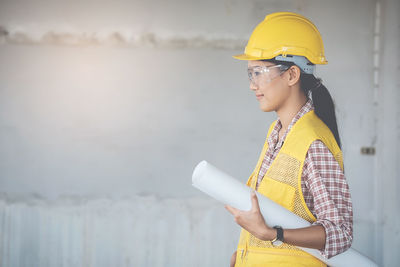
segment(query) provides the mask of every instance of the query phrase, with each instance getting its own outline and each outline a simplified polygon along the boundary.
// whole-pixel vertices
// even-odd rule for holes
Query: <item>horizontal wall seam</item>
[[[0,44],[14,44],[37,45],[83,46],[111,46],[134,47],[174,48],[209,48],[231,50],[243,49],[246,43],[246,39],[242,39],[227,37],[221,37],[203,34],[193,35],[181,35],[177,34],[168,36],[163,36],[160,34],[153,32],[134,33],[115,30],[106,32],[87,32],[55,31],[52,30],[35,33],[21,30],[11,30],[0,25]]]

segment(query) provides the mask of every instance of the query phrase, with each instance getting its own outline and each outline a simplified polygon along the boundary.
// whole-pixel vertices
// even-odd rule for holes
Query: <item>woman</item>
[[[313,75],[315,64],[327,64],[324,54],[322,39],[316,27],[306,17],[290,12],[271,13],[254,30],[245,49],[245,53],[234,58],[248,61],[248,73],[250,81],[250,88],[256,95],[261,110],[266,112],[275,111],[279,118],[270,125],[265,144],[256,167],[246,184],[311,223],[309,227],[298,229],[283,229],[279,226],[269,226],[260,212],[256,195],[252,194],[252,210],[242,211],[226,205],[227,210],[234,215],[235,220],[242,228],[237,251],[232,256],[230,266],[326,266],[323,262],[297,248],[296,246],[318,249],[324,257],[329,258],[345,251],[352,245],[352,205],[348,185],[344,175],[341,145],[332,98],[324,85]]]

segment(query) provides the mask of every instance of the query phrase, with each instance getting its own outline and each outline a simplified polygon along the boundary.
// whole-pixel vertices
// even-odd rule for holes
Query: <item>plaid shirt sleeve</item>
[[[353,235],[353,215],[351,198],[348,185],[342,170],[330,151],[320,140],[316,140],[311,145],[308,151],[303,168],[302,179],[302,189],[305,201],[310,210],[318,220],[312,225],[321,225],[325,228],[326,236],[326,241],[325,248],[320,251],[323,257],[329,258],[345,251],[351,246]]]

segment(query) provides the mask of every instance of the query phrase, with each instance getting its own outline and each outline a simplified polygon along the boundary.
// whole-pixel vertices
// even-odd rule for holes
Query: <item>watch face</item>
[[[280,240],[277,240],[271,243],[273,244],[271,245],[275,246],[279,246],[283,244],[284,243]]]

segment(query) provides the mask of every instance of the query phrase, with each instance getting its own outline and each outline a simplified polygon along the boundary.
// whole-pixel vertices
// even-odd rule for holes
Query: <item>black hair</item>
[[[316,115],[326,124],[331,131],[335,138],[340,149],[341,147],[341,143],[337,123],[335,111],[335,106],[332,98],[327,88],[322,84],[322,80],[320,78],[316,78],[313,74],[308,74],[301,71],[300,80],[300,87],[308,99],[311,91],[311,96],[314,106]],[[265,60],[276,64],[280,64],[289,67],[296,65],[292,62],[280,61],[273,59],[269,60]]]

